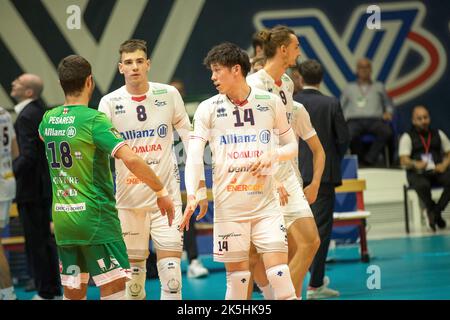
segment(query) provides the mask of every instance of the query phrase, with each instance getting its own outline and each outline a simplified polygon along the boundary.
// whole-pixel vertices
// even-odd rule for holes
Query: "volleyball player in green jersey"
[[[63,59],[57,68],[61,85],[65,94],[65,104],[46,112],[39,128],[40,135],[45,144],[47,158],[51,176],[53,192],[52,212],[60,262],[61,281],[64,287],[64,299],[70,300],[85,299],[89,274],[100,288],[101,299],[110,300],[125,299],[125,282],[130,278],[129,263],[115,204],[112,177],[109,164],[109,155],[122,160],[129,170],[156,192],[158,205],[163,215],[167,215],[170,226],[174,215],[174,208],[172,200],[158,178],[145,162],[129,148],[104,114],[87,107],[94,88],[90,63],[80,56],[72,55]]]

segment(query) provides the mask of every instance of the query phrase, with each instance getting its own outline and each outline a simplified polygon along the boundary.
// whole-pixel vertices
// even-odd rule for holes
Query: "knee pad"
[[[138,262],[134,262],[130,263],[132,278],[126,284],[126,294],[127,300],[144,300],[146,296],[145,288],[146,274],[146,261],[140,261]]]
[[[161,300],[181,300],[181,294],[182,284],[181,275],[180,258],[170,257],[158,260],[157,265],[158,273],[161,285]]]
[[[247,293],[248,289],[249,281],[251,275],[250,271],[236,271],[234,272],[227,272],[226,277],[227,287],[225,300],[247,300]]]
[[[293,285],[291,278],[289,269],[287,264],[281,264],[270,268],[266,271],[267,277],[273,289],[275,298],[277,300],[296,300],[295,289]]]

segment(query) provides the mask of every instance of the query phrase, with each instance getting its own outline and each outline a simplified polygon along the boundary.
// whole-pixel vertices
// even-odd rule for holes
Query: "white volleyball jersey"
[[[292,121],[294,83],[286,73],[281,76],[281,82],[277,83],[275,81],[263,68],[257,72],[247,76],[247,83],[251,86],[275,94],[280,97],[284,106],[286,116],[290,125]],[[286,181],[288,177],[294,174],[300,177],[299,171],[296,165],[297,161],[294,159],[280,163],[280,168],[276,175],[277,180],[280,182]]]
[[[175,205],[181,205],[180,186],[180,180],[178,166],[173,147],[174,138],[173,133],[173,128],[178,129],[189,124],[189,119],[184,106],[183,100],[175,87],[163,84],[149,82],[149,90],[144,96],[134,96],[128,93],[124,86],[108,94],[101,99],[98,110],[105,113],[133,151],[145,160],[162,182],[172,197]],[[152,190],[129,171],[121,160],[115,160],[116,176],[116,194],[117,208],[127,209],[132,208],[141,208],[150,206],[157,209],[156,196]]]
[[[276,147],[279,136],[286,134],[291,129],[286,120],[283,106],[281,100],[274,95],[258,89],[252,88],[250,94],[245,103],[238,106],[232,103],[226,95],[220,94],[202,102],[198,107],[194,117],[194,129],[190,139],[202,139],[209,142],[212,153],[213,171],[213,186],[215,221],[241,221],[268,215],[276,215],[280,213],[274,192],[273,180],[271,175],[258,178],[251,175],[248,171],[250,163],[254,162],[260,155],[271,150]]]
[[[2,145],[0,149],[0,201],[5,201],[13,199],[15,197],[16,189],[16,185],[13,173],[12,167],[11,144],[12,140],[16,138],[15,132],[10,115],[4,108],[0,107],[0,129],[2,133]]]

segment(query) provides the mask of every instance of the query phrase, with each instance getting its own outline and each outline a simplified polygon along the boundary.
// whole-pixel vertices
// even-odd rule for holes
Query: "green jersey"
[[[76,105],[72,106],[60,106],[46,112],[39,127],[39,132],[44,142],[52,183],[53,195],[52,212],[55,229],[56,240],[58,245],[90,245],[106,243],[122,239],[122,234],[114,199],[113,190],[113,182],[110,169],[109,154],[113,155],[124,143],[123,139],[104,114],[85,106]]]

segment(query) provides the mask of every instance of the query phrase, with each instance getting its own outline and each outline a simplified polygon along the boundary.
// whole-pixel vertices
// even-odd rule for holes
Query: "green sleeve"
[[[117,150],[114,149],[124,142],[124,141],[119,132],[115,129],[110,121],[104,113],[100,113],[95,117],[92,130],[92,134],[95,145],[101,150],[106,153],[111,154]]]

